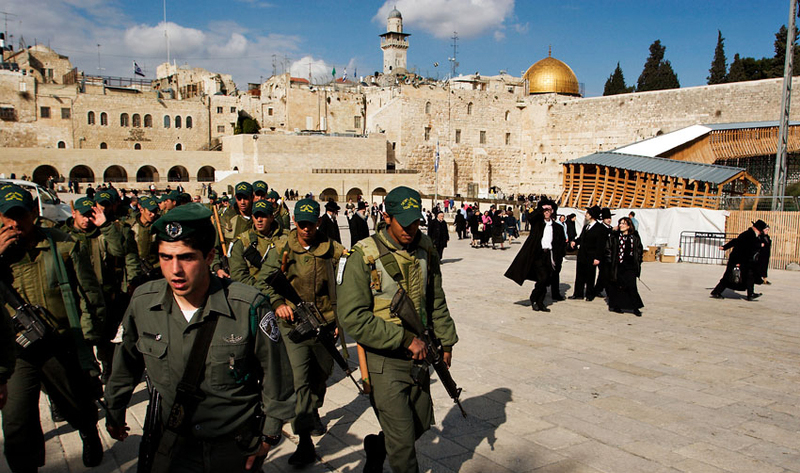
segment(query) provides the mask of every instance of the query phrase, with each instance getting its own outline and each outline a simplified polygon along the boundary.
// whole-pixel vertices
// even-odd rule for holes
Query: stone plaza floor
[[[800,272],[770,271],[771,286],[757,286],[763,297],[748,303],[741,294],[726,291],[724,300],[709,299],[709,293],[722,274],[724,267],[683,263],[644,263],[639,289],[646,305],[643,317],[609,312],[603,300],[560,302],[550,306],[552,313],[532,312],[528,298],[533,283],[520,287],[502,276],[521,245],[515,241],[508,250],[472,249],[466,240],[451,240],[443,261],[444,286],[461,341],[454,348],[452,376],[463,390],[462,401],[469,417],[463,418],[435,376],[432,388],[437,424],[416,443],[422,471],[455,472],[625,473],[630,472],[800,472]],[[380,430],[367,398],[357,395],[355,387],[336,367],[321,414],[329,433],[315,439],[320,461],[303,472],[362,471],[364,464],[363,437]],[[40,409],[47,445],[47,464],[40,472],[83,472],[79,434],[63,423],[53,425],[43,396]],[[106,452],[103,463],[92,472],[135,472],[139,439],[147,398],[141,385],[127,414],[132,436],[122,444],[111,439],[99,423]],[[296,471],[286,463],[297,442],[288,425],[284,429],[286,439],[269,453],[264,472]],[[564,262],[561,291],[570,296],[575,269],[574,259]],[[0,461],[0,472],[8,471],[7,463]]]

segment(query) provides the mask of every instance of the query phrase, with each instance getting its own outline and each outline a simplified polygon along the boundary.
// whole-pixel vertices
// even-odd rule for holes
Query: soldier
[[[279,320],[278,324],[286,344],[293,371],[295,392],[297,397],[296,416],[292,422],[293,431],[300,439],[297,449],[289,458],[289,464],[296,466],[311,464],[316,460],[315,448],[311,436],[324,434],[326,430],[319,416],[318,409],[323,405],[327,379],[331,374],[333,359],[320,342],[313,338],[297,343],[287,339],[294,319],[292,302],[287,301],[265,282],[266,276],[277,270],[285,271],[287,279],[304,301],[313,302],[329,324],[335,322],[335,286],[334,275],[340,258],[345,250],[343,246],[329,239],[316,229],[319,219],[319,204],[310,198],[297,201],[294,210],[295,229],[277,243],[274,251],[270,251],[257,283],[258,287],[267,295]]]
[[[274,189],[268,193],[267,199],[272,203],[276,221],[280,224],[283,230],[288,233],[291,229],[290,213],[285,203],[281,201],[279,194]]]
[[[243,181],[237,184],[235,188],[235,197],[236,201],[235,212],[228,214],[226,211],[226,217],[220,217],[220,224],[222,228],[225,249],[225,253],[229,254],[233,243],[240,234],[252,229],[252,216],[253,188],[251,184]],[[229,269],[225,269],[218,254],[214,260],[212,268],[219,277],[230,278]]]
[[[407,291],[423,324],[430,325],[444,346],[443,360],[450,366],[453,346],[458,340],[454,323],[449,313],[441,282],[440,260],[431,240],[419,230],[421,196],[415,190],[402,186],[390,191],[385,200],[384,223],[374,235],[357,243],[347,261],[342,282],[338,289],[338,311],[342,328],[365,349],[371,387],[370,399],[383,432],[378,435],[369,435],[365,438],[366,464],[364,472],[381,472],[386,454],[393,472],[418,472],[415,442],[434,423],[428,371],[422,370],[417,384],[412,379],[413,366],[426,358],[426,345],[402,324],[401,320],[390,313],[390,303],[400,287]]]
[[[269,251],[273,251],[276,241],[286,233],[275,220],[271,203],[266,200],[258,200],[253,205],[253,229],[243,233],[238,237],[232,247],[229,261],[232,280],[254,286]]]
[[[162,397],[163,434],[154,457],[153,471],[217,472],[222,471],[260,471],[261,463],[271,447],[279,442],[282,423],[293,414],[291,371],[274,315],[269,309],[266,298],[253,288],[212,275],[209,268],[214,252],[215,230],[210,218],[211,213],[199,204],[190,203],[176,209],[153,224],[164,279],[146,283],[136,290],[124,318],[123,329],[112,376],[106,388],[108,405],[107,430],[114,439],[123,440],[128,436],[124,412],[146,367],[154,387]]]
[[[210,211],[211,209],[213,213],[213,207],[217,206],[219,205],[217,193],[212,190],[208,192],[208,196],[209,202],[205,205]]]
[[[3,425],[5,454],[11,470],[17,472],[35,472],[45,461],[44,438],[39,419],[39,393],[42,384],[63,416],[80,434],[83,444],[83,463],[88,467],[99,466],[103,456],[103,448],[97,430],[97,408],[94,402],[100,388],[99,373],[88,343],[98,343],[102,338],[102,320],[98,319],[97,310],[102,304],[101,290],[90,263],[88,253],[80,243],[58,229],[35,226],[36,208],[29,193],[18,186],[8,186],[0,192],[0,217],[3,227],[0,231],[0,275],[7,287],[13,287],[25,303],[44,308],[43,318],[53,330],[47,340],[40,340],[25,348],[18,347],[14,373],[8,381],[8,401],[3,411]]]
[[[268,191],[268,186],[266,182],[259,180],[252,183],[253,188],[253,202],[267,199]]]
[[[131,228],[135,239],[142,268],[142,272],[148,276],[152,275],[153,270],[158,268],[159,264],[156,246],[154,244],[154,236],[152,233],[152,225],[159,217],[159,205],[153,197],[149,196],[143,196],[139,201],[139,213]]]
[[[162,197],[164,203],[163,212],[165,214],[179,205],[181,201],[181,194],[178,190],[173,190],[168,193]]]

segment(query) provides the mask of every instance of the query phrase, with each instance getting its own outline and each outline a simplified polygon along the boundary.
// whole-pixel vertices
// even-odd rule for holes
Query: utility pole
[[[781,103],[781,114],[779,130],[779,139],[777,149],[773,183],[773,192],[772,211],[783,211],[787,176],[788,152],[787,148],[788,142],[789,117],[792,85],[793,59],[795,36],[795,28],[797,13],[797,0],[790,0],[789,22],[787,36],[784,76]]]
[[[457,59],[457,48],[458,34],[454,31],[453,35],[451,38],[453,41],[452,48],[453,46],[453,56],[447,59],[451,62],[451,78],[456,76],[458,64]]]
[[[278,55],[274,54],[272,56],[272,75],[275,76],[276,74],[277,56]]]
[[[98,73],[99,73],[105,69],[101,67],[101,57],[100,52],[101,44],[98,43],[97,45],[98,57],[98,68],[97,66]]]
[[[170,60],[170,46],[168,34],[168,29],[166,9],[166,0],[163,0],[163,10],[165,29],[166,50],[167,52],[167,63],[169,66]]]

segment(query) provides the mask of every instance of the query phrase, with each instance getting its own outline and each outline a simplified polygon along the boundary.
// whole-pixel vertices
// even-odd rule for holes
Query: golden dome
[[[529,82],[529,94],[555,93],[567,95],[580,96],[580,87],[576,76],[570,67],[561,61],[550,56],[541,60],[531,66],[522,77]]]

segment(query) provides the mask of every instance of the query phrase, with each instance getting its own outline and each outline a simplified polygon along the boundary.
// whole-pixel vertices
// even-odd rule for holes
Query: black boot
[[[366,460],[364,469],[364,473],[381,473],[383,470],[383,464],[386,458],[385,441],[383,432],[381,432],[377,435],[371,434],[366,436],[364,442],[364,447],[366,455]]]
[[[98,433],[96,426],[89,429],[81,430],[79,433],[83,443],[83,450],[82,459],[85,466],[89,468],[100,465],[102,461],[104,453],[103,446]]]
[[[290,465],[299,467],[308,465],[314,463],[316,460],[316,454],[313,442],[309,433],[299,434],[300,440],[295,452],[289,457],[288,462]]]

